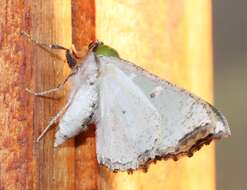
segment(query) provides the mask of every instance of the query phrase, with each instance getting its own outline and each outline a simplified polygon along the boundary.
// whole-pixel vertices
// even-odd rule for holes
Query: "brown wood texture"
[[[58,148],[53,147],[54,140],[55,124],[40,142],[35,144],[34,145],[35,165],[34,163],[35,171],[34,173],[37,180],[35,189],[62,189],[75,189],[75,153],[74,142],[73,138]],[[47,1],[37,0],[32,0],[32,31],[31,33],[34,38],[44,43],[53,43],[62,45],[66,47],[70,48],[72,42],[71,17],[71,0],[51,0]],[[36,46],[33,46],[33,57],[32,61],[34,77],[33,78],[34,84],[32,87],[36,91],[40,91],[54,87],[61,82],[65,75],[67,75],[69,70],[65,62],[52,55],[47,51]],[[47,124],[50,119],[58,112],[65,103],[66,99],[65,92],[62,91],[48,96],[54,97],[63,97],[57,99],[43,98],[35,97],[34,112],[34,139],[38,136]],[[53,52],[65,60],[64,53],[63,51],[58,50]]]
[[[85,132],[77,137],[76,138],[76,164],[75,168],[76,168],[75,174],[76,178],[76,190],[92,190],[97,189],[97,184],[98,166],[96,158],[95,130],[95,127],[91,126],[88,131]],[[95,5],[94,1],[90,0],[72,0],[72,33],[73,43],[77,49],[83,50],[85,54],[88,48],[88,44],[95,39]]]
[[[20,31],[23,30],[29,31],[31,27],[30,12],[30,1],[26,1],[22,0],[18,1],[12,0],[7,0],[5,1],[0,1],[0,77],[1,75],[0,82],[0,190],[25,190],[32,189],[33,177],[32,172],[33,174],[32,136],[33,132],[32,125],[32,121],[33,103],[28,95],[24,90],[26,86],[30,85],[31,75],[31,50],[20,37]]]
[[[163,78],[173,82],[187,89],[209,101],[212,101],[212,82],[211,13],[211,2],[207,0],[196,1],[194,0],[158,0],[154,1],[142,0],[110,0],[106,1],[102,0],[96,0],[96,37],[108,44],[117,49],[122,57],[135,63],[158,75]],[[195,154],[193,158],[185,158],[177,162],[171,161],[161,161],[156,164],[150,166],[148,173],[144,173],[141,171],[135,172],[132,176],[125,173],[120,173],[114,174],[102,167],[100,170],[99,189],[106,190],[134,190],[139,189],[146,190],[159,190],[163,189],[170,190],[194,190],[198,189],[205,190],[213,190],[215,186],[214,155],[214,146],[209,146]]]

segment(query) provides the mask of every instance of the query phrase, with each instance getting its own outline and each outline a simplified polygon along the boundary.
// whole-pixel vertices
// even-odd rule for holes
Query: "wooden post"
[[[27,1],[21,1],[10,0],[6,1],[0,1],[0,77],[1,75],[0,84],[0,190],[14,189],[25,190],[32,189],[33,177],[32,133],[33,135],[32,122],[33,102],[31,101],[29,96],[24,90],[26,86],[30,85],[31,75],[31,63],[30,59],[31,49],[26,46],[24,42],[20,37],[20,31],[23,30],[29,31],[31,29],[30,14],[30,3]]]
[[[76,190],[96,190],[97,186],[98,164],[96,158],[96,154],[95,131],[95,127],[91,126],[88,131],[85,132],[77,137],[76,138],[76,175],[75,173],[76,179]],[[77,49],[84,50],[86,55],[88,48],[88,44],[94,40],[95,40],[95,5],[94,1],[90,0],[72,0],[72,21],[73,29],[72,33],[73,39],[73,43]]]
[[[117,49],[123,58],[138,64],[151,72],[156,74],[183,87],[212,102],[212,75],[211,44],[211,2],[205,0],[199,1],[189,0],[185,1],[181,0],[161,0],[151,1],[145,0],[141,1],[137,0],[110,0],[106,1],[102,0],[96,0],[96,37],[108,44]],[[213,146],[206,148],[195,154],[193,158],[185,158],[177,162],[171,161],[162,161],[150,167],[148,173],[144,173],[140,171],[130,175],[126,173],[120,173],[114,174],[103,168],[100,169],[99,189],[106,190],[134,190],[139,189],[146,190],[177,189],[181,190],[196,189],[206,190],[215,188],[214,153]]]
[[[37,179],[36,189],[62,189],[60,190],[74,189],[75,185],[74,171],[75,163],[75,155],[74,140],[72,139],[57,149],[53,147],[55,128],[52,128],[39,143],[34,144],[35,164],[35,175]],[[71,0],[51,0],[47,1],[37,0],[32,0],[32,37],[44,43],[55,43],[70,48],[72,42],[71,19]],[[37,91],[41,91],[55,86],[67,75],[69,70],[66,62],[58,59],[43,49],[36,46],[33,52],[33,60],[32,64],[34,69],[34,75],[33,80],[35,85],[31,87]],[[52,97],[56,96],[65,97],[57,100],[46,98],[35,97],[34,112],[34,139],[38,136],[47,124],[51,117],[55,115],[64,104],[66,100],[64,91],[50,95]],[[65,60],[64,52],[60,50],[54,52],[60,56]]]
[[[39,143],[35,143],[36,138],[47,124],[49,120],[61,107],[63,101],[33,97],[25,91],[26,86],[39,91],[53,87],[59,83],[68,69],[64,62],[52,56],[46,51],[32,44],[26,39],[20,36],[20,31],[25,31],[32,34],[34,38],[45,43],[57,43],[69,47],[71,44],[71,5],[69,0],[56,0],[44,1],[40,0],[26,1],[19,1],[9,0],[7,1],[1,1],[1,31],[0,35],[1,49],[1,54],[0,64],[2,80],[0,86],[1,91],[0,100],[1,104],[0,115],[1,128],[0,139],[0,189],[18,189],[22,190],[33,189],[74,189],[74,145],[72,140],[58,149],[53,149],[54,129],[49,131],[45,137]],[[62,56],[65,52],[55,52]]]

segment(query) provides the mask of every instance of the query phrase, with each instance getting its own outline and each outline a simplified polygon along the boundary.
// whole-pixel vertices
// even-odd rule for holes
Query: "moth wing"
[[[145,158],[154,158],[154,155],[156,143],[159,138],[159,132],[153,132],[160,130],[160,123],[161,119],[160,115],[156,109],[142,92],[122,71],[112,64],[100,64],[99,93],[99,112],[96,117],[96,124],[97,128],[96,133],[97,147],[97,158],[100,163],[106,165],[113,170],[118,170],[137,169],[140,163],[146,162]]]
[[[59,123],[58,130],[56,133],[54,147],[58,146],[64,142],[68,139],[77,135],[82,132],[86,130],[89,123],[91,123],[98,101],[97,91],[95,86],[82,85],[81,87],[77,89],[73,98],[70,105],[64,114]]]
[[[98,71],[97,66],[95,61],[95,57],[93,53],[87,54],[87,56],[82,65],[78,69],[77,73],[73,77],[74,87],[73,85],[73,90],[69,98],[70,104],[64,114],[59,123],[58,130],[55,136],[56,137],[54,146],[57,146],[61,144],[69,138],[73,137],[77,135],[81,132],[86,130],[88,124],[92,121],[98,102],[98,90],[96,84],[97,77]]]
[[[153,126],[149,128],[150,133],[158,139],[156,145],[155,156],[159,158],[166,158],[171,157],[175,159],[182,155],[186,155],[190,156],[204,144],[208,144],[213,139],[217,139],[230,136],[230,130],[227,122],[223,115],[214,107],[205,101],[183,89],[180,88],[145,71],[141,68],[135,65],[121,59],[112,57],[100,56],[99,59],[100,63],[113,65],[123,72],[133,83],[133,84],[141,89],[143,96],[149,100],[155,108],[158,113],[159,113],[161,120],[159,121],[161,125],[161,130],[155,130]],[[136,126],[132,125],[139,131],[143,129],[137,127],[139,121],[137,120]],[[131,131],[126,128],[126,134],[131,134]],[[146,164],[140,161],[139,165],[144,165]],[[141,145],[145,148],[145,143]],[[128,155],[128,151],[124,153]],[[148,158],[144,158],[144,160],[148,160]],[[114,105],[110,104],[109,107]],[[135,112],[131,114],[137,114]]]

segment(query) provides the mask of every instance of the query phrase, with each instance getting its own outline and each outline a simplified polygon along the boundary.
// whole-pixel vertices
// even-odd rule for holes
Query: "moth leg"
[[[37,142],[41,141],[40,140],[46,133],[52,125],[56,122],[59,117],[63,115],[63,114],[69,106],[71,102],[72,101],[68,101],[64,107],[51,119],[46,127],[39,136],[36,141]]]
[[[71,49],[72,52],[75,58],[76,57],[78,59],[83,58],[85,55],[85,51],[76,49],[74,45],[75,44],[72,44]]]
[[[23,35],[24,36],[32,42],[38,46],[45,49],[55,49],[64,50],[65,52],[66,60],[68,64],[71,69],[75,67],[77,63],[77,61],[74,55],[77,55],[74,53],[75,49],[75,48],[72,47],[71,50],[60,45],[56,44],[48,44],[42,43],[34,39],[27,33],[23,31],[22,30],[21,35]],[[54,53],[50,52],[48,52],[52,54]]]
[[[35,96],[41,96],[41,97],[51,93],[54,92],[61,90],[69,79],[71,77],[77,72],[77,69],[74,69],[64,80],[63,82],[59,84],[54,88],[49,89],[41,92],[34,92],[31,90],[27,88],[26,87],[26,91]]]
[[[46,127],[39,136],[36,141],[37,142],[41,141],[40,140],[46,133],[49,129],[57,120],[57,119],[61,117],[70,105],[77,91],[78,90],[76,90],[72,92],[71,97],[63,108],[51,119]]]
[[[62,86],[58,86],[60,87],[57,87],[47,90],[39,92],[34,92],[31,90],[27,88],[25,90],[29,93],[35,96],[45,97],[47,94],[58,91],[59,90],[63,87]]]

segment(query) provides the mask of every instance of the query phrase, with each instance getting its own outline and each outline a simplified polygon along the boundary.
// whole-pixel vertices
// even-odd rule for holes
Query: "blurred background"
[[[214,91],[215,95],[215,104],[227,117],[231,126],[232,134],[231,138],[217,143],[217,190],[242,190],[247,189],[247,148],[244,146],[247,145],[247,116],[245,116],[245,111],[247,107],[247,59],[247,11],[246,13],[247,4],[247,0],[213,0],[214,36],[214,77],[215,87]]]

